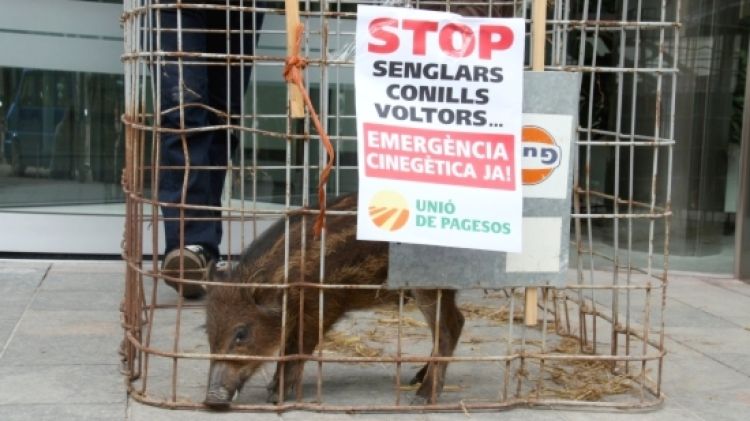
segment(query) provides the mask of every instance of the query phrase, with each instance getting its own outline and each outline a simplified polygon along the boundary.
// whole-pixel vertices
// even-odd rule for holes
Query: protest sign
[[[501,251],[520,251],[522,238],[521,143],[524,36],[524,21],[520,19],[465,18],[455,14],[402,8],[379,7],[359,5],[357,18],[355,75],[358,134],[359,200],[358,238],[362,239]]]

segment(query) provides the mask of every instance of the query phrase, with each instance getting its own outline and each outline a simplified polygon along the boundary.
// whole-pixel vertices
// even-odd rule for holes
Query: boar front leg
[[[432,332],[433,344],[437,334],[438,338],[437,349],[433,349],[432,356],[452,356],[464,324],[464,318],[457,306],[455,300],[456,291],[452,290],[442,290],[442,294],[438,294],[437,290],[415,290],[414,294],[419,308],[429,325]],[[418,389],[413,403],[420,404],[435,403],[433,396],[439,396],[443,388],[446,369],[448,364],[444,362],[430,362],[417,373],[414,380],[421,380],[422,384]],[[438,296],[441,295],[439,324],[436,323]]]
[[[267,401],[275,404],[289,399],[293,390],[298,391],[297,396],[301,390],[301,383],[304,364],[304,360],[292,360],[290,361],[281,361],[277,363],[277,367],[272,380],[267,387],[268,396]],[[300,352],[297,331],[295,327],[287,338],[284,355],[297,355],[301,354],[308,355],[313,352],[317,343],[317,337],[313,343],[305,339],[303,352]],[[281,374],[283,371],[283,392],[281,389]]]
[[[284,355],[299,355],[303,357],[313,353],[318,344],[319,334],[318,306],[312,300],[306,301],[303,337],[303,345],[300,350],[299,341],[299,320],[295,318],[295,322],[288,327]],[[302,360],[282,361],[278,363],[273,379],[267,388],[268,394],[267,402],[277,403],[282,402],[281,375],[283,371],[283,400],[296,399],[301,399],[302,384],[301,384],[304,365],[306,361]],[[324,334],[330,327],[343,313],[340,308],[333,305],[325,307]],[[291,397],[294,390],[296,392],[295,396]],[[312,297],[317,301],[317,295]]]

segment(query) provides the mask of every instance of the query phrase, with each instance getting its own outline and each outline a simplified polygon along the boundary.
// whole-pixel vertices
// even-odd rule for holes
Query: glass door
[[[124,153],[124,135],[120,121],[123,101],[122,51],[123,41],[119,20],[122,10],[121,1],[86,1],[44,2],[42,13],[39,4],[22,0],[7,0],[0,15],[0,45],[4,46],[0,60],[0,233],[0,252],[119,254],[124,216],[124,197],[119,183]]]

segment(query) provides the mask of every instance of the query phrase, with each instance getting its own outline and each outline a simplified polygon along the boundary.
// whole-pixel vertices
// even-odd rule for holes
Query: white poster
[[[359,5],[357,19],[355,76],[358,136],[359,200],[358,239],[373,240],[516,252],[521,250],[522,225],[521,162],[522,89],[525,23],[523,19],[465,18],[455,14],[411,9]]]

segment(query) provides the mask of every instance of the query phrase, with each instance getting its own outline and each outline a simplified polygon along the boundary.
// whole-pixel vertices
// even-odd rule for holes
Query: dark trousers
[[[246,65],[243,76],[239,65],[231,66],[228,74],[225,60],[205,58],[184,58],[194,64],[182,63],[182,86],[180,86],[180,68],[175,57],[169,57],[166,64],[157,69],[161,74],[161,126],[165,128],[188,129],[228,124],[227,118],[199,105],[204,105],[224,113],[239,114],[251,69]],[[228,156],[236,147],[238,140],[225,129],[185,134],[190,166],[215,166],[215,169],[189,169],[186,184],[186,196],[182,198],[185,169],[161,169],[159,175],[158,198],[164,203],[193,205],[220,206]],[[191,32],[190,29],[224,30],[228,27],[226,11],[214,11],[183,8],[181,12],[182,52],[227,53],[227,41],[225,33],[211,33]],[[216,258],[219,254],[219,245],[222,235],[221,211],[184,209],[184,245],[198,244],[202,246]],[[255,27],[252,13],[244,13],[244,34],[235,33],[230,36],[229,53],[240,54],[242,46],[245,55],[253,54],[257,37],[253,37],[251,30],[261,28],[263,13],[255,13]],[[181,134],[161,133],[159,165],[185,167],[186,161]],[[165,253],[180,246],[180,208],[162,205],[162,213],[165,218]],[[178,37],[175,31],[160,32],[161,51],[178,52]],[[177,29],[178,12],[173,10],[159,10],[162,29]],[[229,18],[229,27],[233,30],[240,30],[240,13],[232,11]],[[181,95],[184,112],[184,125],[181,124],[179,107]],[[167,113],[163,112],[175,108]]]

